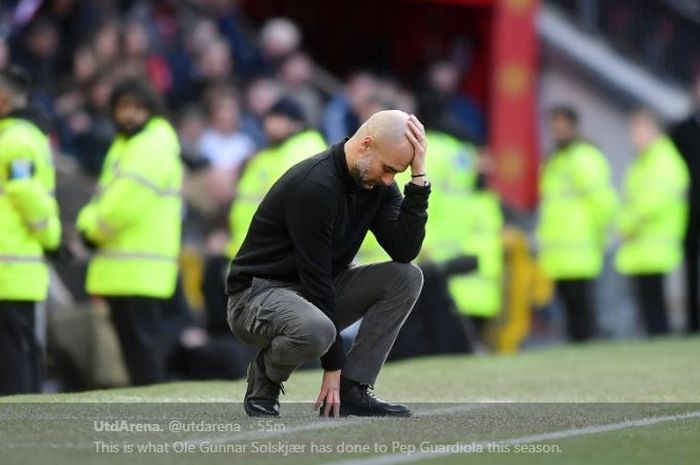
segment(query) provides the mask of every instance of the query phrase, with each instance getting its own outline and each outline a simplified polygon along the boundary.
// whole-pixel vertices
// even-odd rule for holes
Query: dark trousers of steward
[[[31,393],[40,392],[40,368],[42,352],[36,337],[35,326],[36,301],[0,301],[0,395]]]
[[[165,302],[161,299],[138,296],[110,296],[105,298],[110,309],[110,316],[119,340],[124,361],[131,380],[132,385],[146,385],[165,381],[165,366],[163,340],[163,322],[162,307]]]
[[[286,381],[294,370],[304,363],[322,356],[335,341],[337,328],[323,312],[300,295],[298,285],[254,278],[251,286],[230,296],[228,303],[228,322],[233,332],[242,342],[264,349],[263,359],[268,378],[276,382]],[[344,377],[363,383],[373,385],[405,320],[408,316],[421,291],[423,279],[420,269],[414,265],[395,262],[384,262],[350,268],[337,276],[334,281],[336,296],[336,318],[340,331],[363,317],[356,339],[346,355],[346,363],[342,371]]]

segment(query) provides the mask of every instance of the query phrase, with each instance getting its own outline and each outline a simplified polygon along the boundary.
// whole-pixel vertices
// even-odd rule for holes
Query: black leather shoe
[[[267,377],[263,360],[263,351],[259,351],[251,360],[248,367],[247,378],[248,385],[244,400],[244,409],[247,415],[253,417],[278,417],[280,413],[279,397],[280,393],[284,394],[284,388],[282,383],[278,383],[271,380]]]
[[[400,404],[390,403],[379,398],[373,393],[373,387],[367,384],[360,383],[341,376],[340,387],[340,413],[341,417],[350,415],[361,416],[387,416],[408,417],[412,414],[410,410],[406,405]]]

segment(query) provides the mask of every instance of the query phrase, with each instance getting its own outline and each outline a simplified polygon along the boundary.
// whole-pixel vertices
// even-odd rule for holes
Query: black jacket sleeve
[[[425,226],[427,219],[428,198],[430,193],[430,186],[421,187],[409,182],[404,189],[404,197],[402,197],[395,182],[385,192],[378,212],[372,225],[371,230],[382,247],[394,261],[408,263],[418,255],[425,235]]]
[[[322,367],[328,371],[341,369],[346,361],[335,313],[335,291],[332,276],[332,245],[334,221],[339,212],[338,193],[309,181],[302,183],[287,200],[285,212],[288,230],[293,243],[295,260],[302,288],[303,296],[330,318],[336,328],[336,340],[326,353],[321,358]]]

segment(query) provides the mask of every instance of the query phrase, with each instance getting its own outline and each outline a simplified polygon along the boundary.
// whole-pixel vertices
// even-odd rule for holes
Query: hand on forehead
[[[406,113],[398,110],[388,110],[379,112],[371,116],[365,124],[367,135],[370,135],[373,139],[379,152],[385,157],[391,161],[405,168],[410,164],[414,153],[414,148],[407,136],[406,131],[410,130],[418,137],[422,139],[424,136],[420,123],[415,116]]]

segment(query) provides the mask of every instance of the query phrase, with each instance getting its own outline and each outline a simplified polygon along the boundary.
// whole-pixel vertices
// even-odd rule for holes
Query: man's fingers
[[[407,130],[406,133],[406,137],[407,137],[414,148],[414,156],[419,153],[422,149],[419,142],[411,132]]]
[[[333,405],[334,415],[337,418],[341,417],[340,416],[340,400],[339,393],[335,394],[335,401]]]
[[[332,406],[332,391],[327,397],[325,401],[325,406],[323,416],[329,416],[330,410]]]
[[[324,399],[325,399],[327,390],[326,389],[322,389],[314,405],[314,410],[318,410],[321,406]]]
[[[416,137],[411,131],[407,130],[406,135],[409,140],[413,146],[414,148],[414,155],[417,154],[421,154],[425,151],[423,146]]]
[[[408,127],[410,131],[422,146],[425,142],[425,135],[423,131],[421,130],[415,125],[410,122],[409,123]]]
[[[423,130],[418,124],[413,121],[409,120],[408,122],[408,126],[420,140],[425,135]]]
[[[340,403],[339,392],[335,390],[328,390],[325,392],[325,396],[322,400],[321,404],[322,412],[322,416],[327,417],[331,416],[338,417],[340,416]]]
[[[419,142],[418,140],[412,131],[408,130],[405,133],[410,142],[417,148],[421,147]]]
[[[415,123],[420,130],[424,132],[425,131],[424,126],[420,121],[415,115],[411,114],[409,117],[409,120]]]

